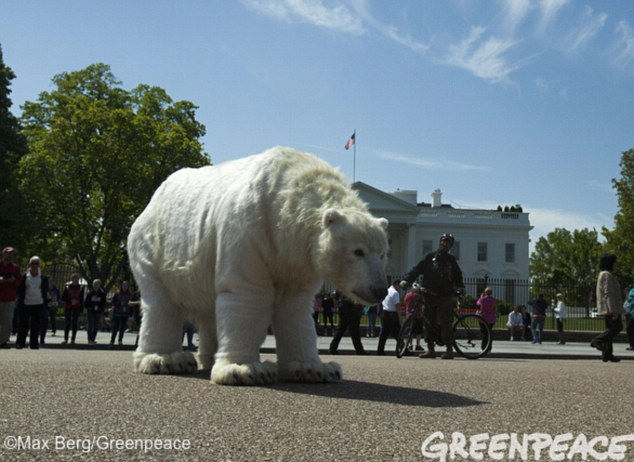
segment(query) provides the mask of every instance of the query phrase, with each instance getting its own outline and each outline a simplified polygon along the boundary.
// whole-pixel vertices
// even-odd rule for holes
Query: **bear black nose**
[[[387,295],[387,288],[386,286],[382,286],[380,287],[376,287],[372,288],[372,293],[376,300],[378,300],[382,301]]]

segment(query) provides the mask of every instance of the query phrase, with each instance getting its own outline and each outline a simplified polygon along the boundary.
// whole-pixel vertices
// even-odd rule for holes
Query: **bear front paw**
[[[215,363],[211,371],[211,380],[213,384],[230,385],[250,385],[271,384],[277,382],[277,367],[275,363],[268,361],[263,362],[258,362],[242,364],[231,363],[227,364]]]
[[[190,352],[176,352],[164,354],[140,352],[138,351],[133,354],[135,371],[147,374],[185,374],[197,371],[197,363],[194,355]]]
[[[325,382],[337,382],[341,380],[342,376],[341,366],[335,362],[324,363],[320,362],[314,363],[290,362],[283,365],[279,365],[280,376],[281,380],[289,382],[306,382],[310,383]]]

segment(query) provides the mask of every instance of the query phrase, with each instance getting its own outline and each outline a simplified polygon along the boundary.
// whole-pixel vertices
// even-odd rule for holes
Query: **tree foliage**
[[[618,273],[622,278],[624,285],[631,285],[634,281],[634,148],[622,153],[620,165],[621,169],[621,178],[612,180],[618,199],[619,210],[615,218],[615,228],[612,230],[603,229],[603,233],[607,240],[606,245],[607,250],[617,255],[618,259]]]
[[[20,130],[19,120],[9,111],[12,105],[10,85],[15,76],[11,68],[4,64],[2,50],[0,46],[0,192],[0,246],[10,245],[19,249],[24,247],[23,235],[19,232],[27,218],[23,212],[24,208],[18,190],[18,184],[16,177],[19,159],[26,153],[26,141]]]
[[[532,279],[538,284],[552,286],[555,290],[564,291],[564,288],[580,287],[587,289],[584,291],[571,291],[568,297],[568,303],[579,305],[587,305],[587,294],[595,285],[598,272],[598,263],[603,247],[598,240],[598,231],[585,229],[570,231],[561,228],[557,228],[545,237],[541,237],[536,244],[535,249],[530,258],[530,270]]]
[[[26,102],[23,108],[22,120],[30,151],[20,162],[21,188],[30,208],[37,211],[38,223],[33,237],[36,247],[50,259],[59,258],[61,252],[75,259],[83,276],[89,280],[100,276],[108,287],[127,271],[126,240],[131,224],[146,205],[154,191],[169,174],[183,167],[197,167],[210,164],[199,140],[206,128],[195,119],[196,106],[188,101],[173,101],[163,89],[142,84],[127,92],[105,64],[94,64],[82,70],[57,75],[52,79],[56,89],[50,92],[42,92],[36,102]]]

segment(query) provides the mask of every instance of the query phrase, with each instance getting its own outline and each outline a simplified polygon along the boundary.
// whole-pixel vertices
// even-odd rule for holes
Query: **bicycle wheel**
[[[399,358],[409,353],[409,346],[411,342],[412,338],[414,321],[414,315],[409,315],[401,327],[397,340],[396,351],[396,357]]]
[[[454,346],[458,354],[468,359],[476,359],[485,356],[489,351],[492,340],[491,331],[488,325],[479,315],[474,314],[460,315],[454,323],[453,327],[454,337]]]

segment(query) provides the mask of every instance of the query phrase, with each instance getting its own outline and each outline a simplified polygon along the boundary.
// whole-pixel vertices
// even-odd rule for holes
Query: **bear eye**
[[[356,249],[354,252],[355,255],[359,257],[364,257],[364,251],[361,249]]]

